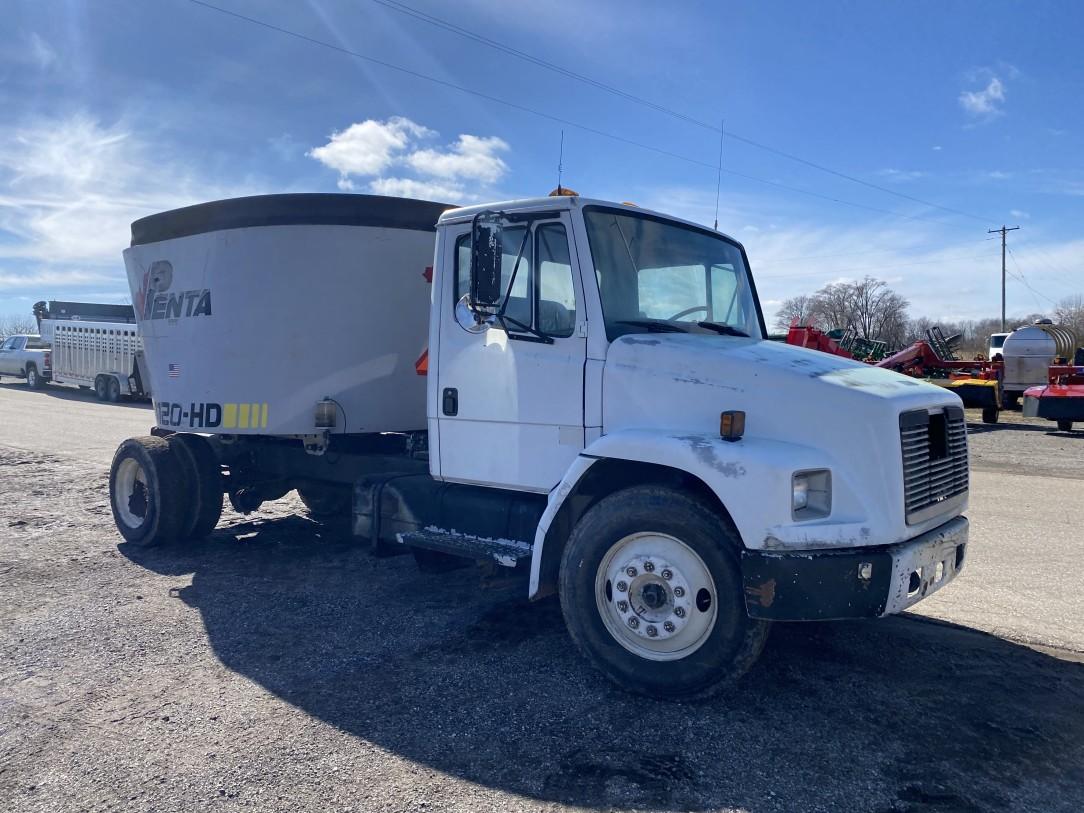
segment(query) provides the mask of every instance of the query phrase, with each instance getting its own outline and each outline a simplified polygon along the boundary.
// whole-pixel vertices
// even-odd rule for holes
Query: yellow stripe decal
[[[268,404],[264,403],[262,406],[261,420],[260,424],[261,428],[266,428],[268,419]]]
[[[237,405],[232,403],[223,404],[223,408],[222,427],[228,429],[235,428],[237,424]]]
[[[250,403],[238,404],[238,428],[244,429],[249,427]]]

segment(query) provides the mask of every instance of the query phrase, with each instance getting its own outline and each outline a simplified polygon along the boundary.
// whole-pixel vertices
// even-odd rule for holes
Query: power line
[[[1030,291],[1035,295],[1040,296],[1051,304],[1057,307],[1057,302],[1031,286],[1024,277],[1023,271],[1020,267],[1018,262],[1011,248],[1008,248],[1007,251],[1018,273],[1018,280]],[[1035,301],[1039,304],[1037,300]]]
[[[215,5],[204,0],[187,0],[193,4],[308,43],[334,51],[454,90],[625,144],[708,169],[719,170],[717,165],[677,153],[542,111],[407,68],[252,17]],[[912,215],[850,201],[723,168],[723,172],[732,176],[842,205],[909,220],[925,221],[945,225],[953,225],[946,221],[921,215]]]
[[[927,201],[837,170],[779,149],[683,113],[528,53],[448,21],[394,0],[371,0],[379,5],[437,27],[574,80],[693,125],[727,136],[753,147],[804,165],[817,170],[875,190],[935,209],[988,223],[993,219]]]

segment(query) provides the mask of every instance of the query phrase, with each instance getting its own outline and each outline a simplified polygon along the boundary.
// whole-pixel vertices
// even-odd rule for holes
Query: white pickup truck
[[[965,418],[959,397],[943,388],[835,356],[769,341],[745,251],[737,241],[703,226],[633,206],[565,195],[455,209],[421,201],[354,195],[280,195],[213,202],[137,220],[125,259],[151,381],[157,425],[150,436],[126,440],[116,452],[109,479],[116,527],[131,545],[169,542],[207,535],[219,519],[224,491],[242,512],[297,489],[313,514],[350,510],[355,534],[376,554],[414,551],[420,562],[476,560],[493,573],[520,575],[531,599],[558,592],[571,638],[596,668],[629,690],[665,698],[701,697],[730,685],[759,656],[772,621],[877,617],[900,612],[952,581],[966,561],[969,472]],[[311,333],[315,324],[328,339],[313,353]],[[379,603],[380,586],[358,585]]]
[[[37,335],[29,334],[8,336],[0,346],[0,376],[11,376],[25,379],[27,386],[36,390],[51,378],[52,371],[50,346]]]

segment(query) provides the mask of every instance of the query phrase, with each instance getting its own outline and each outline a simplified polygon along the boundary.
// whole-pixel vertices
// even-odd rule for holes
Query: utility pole
[[[1004,225],[999,229],[988,230],[989,234],[1000,233],[1001,237],[1001,332],[1006,332],[1006,236],[1008,231],[1019,230],[1020,226],[1008,227]]]

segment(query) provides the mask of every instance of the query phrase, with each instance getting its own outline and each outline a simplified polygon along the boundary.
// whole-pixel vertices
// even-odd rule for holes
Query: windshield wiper
[[[749,337],[749,333],[733,327],[727,324],[703,321],[699,321],[695,324],[703,328],[709,329],[721,334],[740,337]]]
[[[675,324],[666,321],[645,319],[636,319],[634,320],[614,320],[618,324],[623,324],[647,328],[651,332],[679,332],[684,333],[688,332],[686,329]]]

